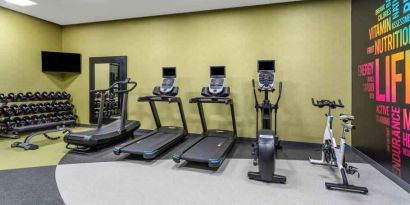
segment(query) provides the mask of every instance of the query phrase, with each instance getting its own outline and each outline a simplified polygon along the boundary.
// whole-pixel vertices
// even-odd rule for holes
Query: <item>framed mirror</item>
[[[90,90],[97,90],[106,89],[114,83],[118,81],[122,81],[126,80],[127,76],[127,56],[112,56],[110,57],[92,57],[89,59],[90,73],[89,78],[90,86],[89,84]],[[121,113],[122,99],[121,94],[109,93],[106,98],[102,112],[104,112],[103,116],[103,124],[111,122],[117,119]],[[90,93],[90,107],[89,120],[91,124],[96,124],[98,121],[98,117],[100,109],[101,96],[95,93]]]

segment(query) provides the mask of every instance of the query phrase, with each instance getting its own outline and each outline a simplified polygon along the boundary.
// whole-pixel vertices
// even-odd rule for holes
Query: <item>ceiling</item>
[[[299,1],[301,0],[33,0],[37,5],[25,7],[14,5],[3,0],[0,0],[0,6],[23,13],[61,25],[66,25],[95,22],[133,18],[171,14],[183,13],[201,11],[229,8],[243,7],[257,5],[271,4],[287,2]]]

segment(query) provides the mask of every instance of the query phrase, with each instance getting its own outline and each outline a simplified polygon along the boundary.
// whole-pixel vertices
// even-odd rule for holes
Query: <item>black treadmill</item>
[[[237,133],[234,109],[233,100],[228,97],[230,93],[230,87],[224,87],[225,73],[225,66],[214,66],[210,68],[211,82],[209,87],[202,88],[202,97],[198,97],[190,99],[190,103],[196,103],[198,107],[203,131],[200,137],[196,138],[185,145],[175,153],[172,155],[172,159],[177,163],[183,160],[202,163],[207,163],[209,167],[216,168],[220,166],[233,146],[237,137]],[[225,104],[230,106],[232,119],[233,131],[216,129],[208,130],[203,109],[203,103],[216,103]]]
[[[141,136],[137,136],[137,131],[135,133],[136,138],[135,139],[117,146],[113,150],[114,154],[119,155],[122,153],[127,153],[137,155],[142,155],[146,159],[153,159],[168,149],[185,139],[187,132],[187,127],[181,99],[177,96],[179,88],[174,86],[176,78],[176,67],[167,67],[163,69],[163,81],[160,87],[155,87],[153,92],[154,96],[149,96],[141,97],[137,100],[140,102],[149,102],[153,114],[157,129],[151,132]],[[183,127],[169,126],[162,126],[160,121],[155,102],[160,102],[177,103],[180,113]]]
[[[133,132],[140,127],[140,122],[136,121],[126,120],[128,93],[135,89],[138,84],[128,79],[127,80],[113,83],[108,89],[103,90],[99,90],[89,91],[92,93],[97,93],[101,94],[101,101],[99,110],[100,110],[98,118],[98,127],[92,130],[80,132],[73,132],[69,131],[64,137],[64,141],[68,144],[65,146],[69,149],[73,149],[80,151],[87,151],[93,148],[97,148],[109,145],[129,137],[133,136]],[[102,125],[103,121],[103,111],[104,109],[106,96],[108,92],[122,94],[122,101],[121,114],[120,119],[106,125]],[[128,85],[130,84],[134,86],[130,89],[121,90],[122,85]],[[70,147],[70,145],[75,145],[75,148]]]

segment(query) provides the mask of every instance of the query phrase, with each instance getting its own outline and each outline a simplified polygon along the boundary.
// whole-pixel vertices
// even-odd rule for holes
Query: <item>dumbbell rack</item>
[[[0,137],[4,137],[9,138],[16,139],[20,138],[21,133],[42,130],[54,129],[74,125],[75,123],[75,118],[74,112],[75,110],[74,106],[70,103],[70,96],[69,94],[67,98],[62,97],[51,99],[53,98],[41,99],[13,99],[7,98],[6,100],[0,101],[0,107],[5,106],[9,106],[18,105],[22,103],[29,103],[37,105],[41,102],[49,102],[50,104],[54,104],[65,101],[67,104],[69,103],[71,107],[69,110],[56,110],[50,111],[50,110],[27,113],[22,112],[18,114],[10,114],[0,113],[0,126],[3,127],[3,131],[0,132]],[[54,114],[54,116],[61,114],[70,115],[74,116],[73,120],[60,120],[56,118],[52,121],[48,120],[44,121],[44,120],[38,124],[30,124],[22,126],[14,126],[11,128],[7,126],[4,122],[7,121],[12,121],[15,117],[31,116],[40,116],[39,114],[43,115],[48,114]]]
[[[117,99],[119,98],[114,94],[111,95],[113,96],[108,95],[105,101],[104,109],[103,112],[104,112],[103,117],[106,118],[111,118],[112,116],[119,115],[120,113],[119,103]],[[98,118],[100,110],[100,108],[101,96],[96,96],[96,98],[94,106],[94,114],[95,118]]]

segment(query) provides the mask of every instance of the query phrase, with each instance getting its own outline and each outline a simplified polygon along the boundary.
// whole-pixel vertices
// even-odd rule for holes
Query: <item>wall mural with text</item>
[[[352,145],[410,184],[410,0],[352,0],[352,70],[353,113],[357,118],[358,129],[353,133]]]

